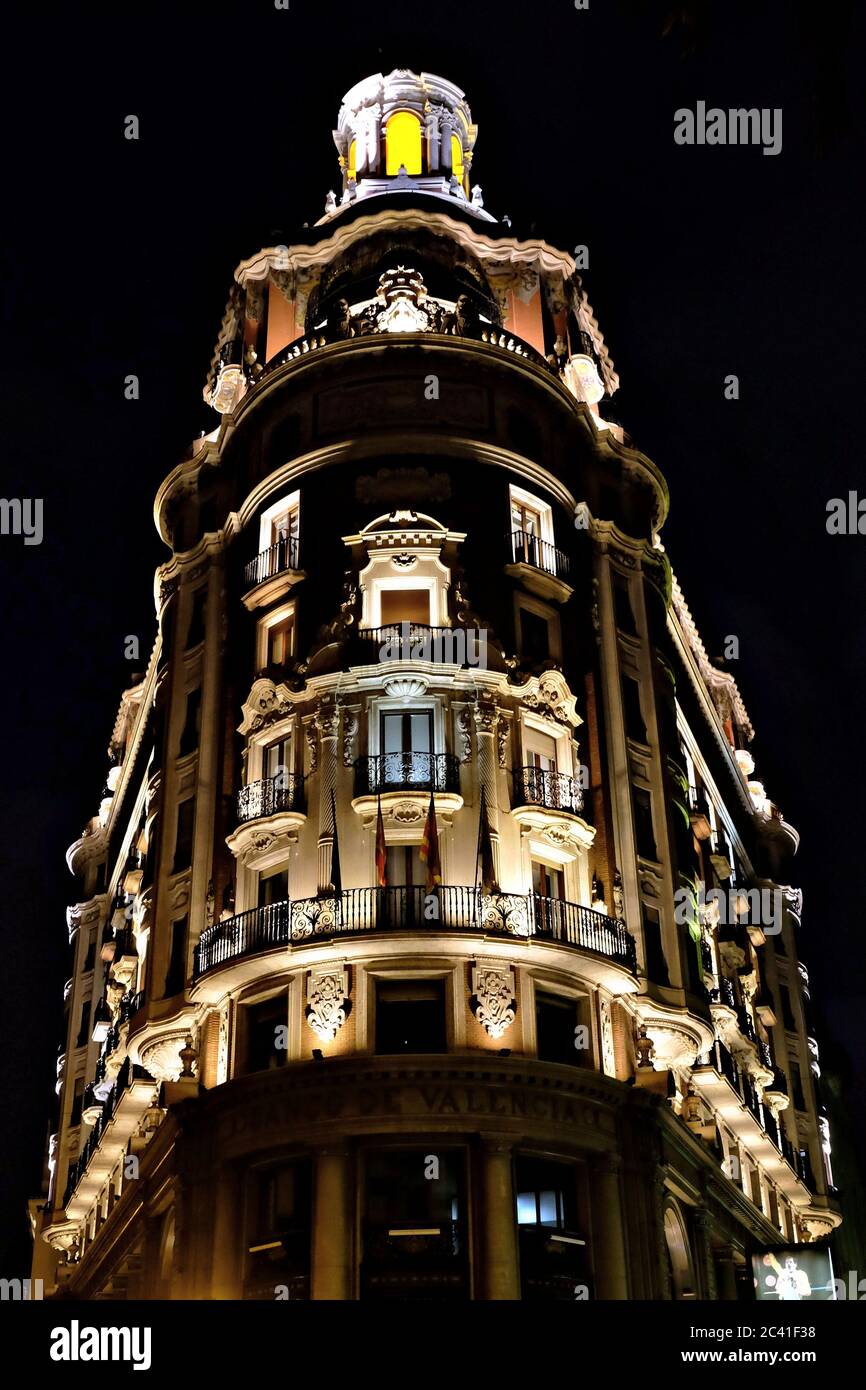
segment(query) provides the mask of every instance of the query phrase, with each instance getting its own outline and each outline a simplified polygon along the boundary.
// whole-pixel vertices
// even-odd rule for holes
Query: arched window
[[[664,1232],[667,1250],[669,1271],[671,1276],[671,1291],[674,1300],[686,1300],[693,1299],[697,1296],[689,1241],[682,1215],[673,1203],[669,1203],[664,1214]]]
[[[452,172],[462,184],[464,180],[463,147],[460,139],[457,135],[452,133],[451,138],[451,158]]]
[[[422,171],[422,143],[421,124],[417,115],[408,111],[397,111],[389,120],[386,127],[386,172],[388,176],[398,174],[401,166],[405,165],[407,173],[411,175],[419,175]]]

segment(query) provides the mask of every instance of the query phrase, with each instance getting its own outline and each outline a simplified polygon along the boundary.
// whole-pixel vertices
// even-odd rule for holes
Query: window
[[[586,1243],[579,1234],[576,1169],[568,1164],[518,1156],[515,1167],[516,1209],[520,1249],[521,1298],[532,1301],[573,1301],[579,1286],[589,1287]]]
[[[264,907],[287,901],[289,896],[288,885],[288,867],[274,869],[260,875],[258,886],[258,907]]]
[[[519,611],[520,637],[520,648],[522,653],[530,662],[541,663],[549,659],[551,655],[549,635],[549,623],[547,618],[522,606]]]
[[[201,720],[201,689],[197,688],[188,692],[186,698],[186,710],[184,727],[181,735],[179,749],[179,756],[184,757],[198,749]]]
[[[287,1050],[284,1044],[288,1018],[287,999],[284,993],[245,1008],[247,1073],[276,1069],[284,1065],[287,1059]]]
[[[779,983],[779,994],[782,1007],[782,1016],[784,1027],[789,1031],[796,1031],[796,1022],[793,1013],[789,986]]]
[[[357,142],[354,138],[350,143],[349,148],[347,166],[348,178],[351,180],[357,180]]]
[[[638,856],[656,863],[658,858],[653,823],[651,794],[648,789],[632,786],[636,845]]]
[[[556,750],[557,740],[551,736],[533,729],[527,729],[525,736],[525,749],[526,765],[537,769],[542,772],[556,772],[557,768]]]
[[[243,1297],[273,1301],[275,1288],[287,1286],[290,1300],[303,1300],[309,1297],[311,1230],[311,1172],[309,1160],[297,1160],[272,1169],[252,1173],[248,1194],[247,1233],[247,1255]]]
[[[192,854],[195,808],[195,799],[191,797],[179,803],[175,847],[175,852],[172,873],[178,873],[190,867]]]
[[[90,1023],[91,1003],[83,1003],[81,1010],[79,1029],[76,1041],[76,1047],[83,1047],[87,1045],[89,1041]]]
[[[376,989],[376,1053],[381,1054],[418,1053],[434,1053],[447,1051],[445,1019],[445,993],[444,980],[399,980],[395,981],[378,981]]]
[[[401,166],[405,166],[408,175],[420,175],[422,171],[422,136],[420,119],[413,112],[399,111],[389,118],[386,128],[386,175],[398,175]]]
[[[273,623],[268,623],[266,628],[267,638],[265,665],[281,667],[287,665],[293,653],[294,643],[294,613],[283,616]]]
[[[806,1111],[806,1103],[802,1083],[802,1076],[800,1068],[797,1063],[792,1061],[790,1064],[790,1073],[793,1105],[795,1110]]]
[[[575,1066],[592,1065],[592,1046],[583,1046],[590,1038],[581,1028],[588,1029],[588,1020],[582,1020],[579,1001],[536,989],[535,998],[537,1053],[539,1060]]]
[[[430,1170],[430,1147],[409,1150],[392,1148],[366,1153],[363,1209],[361,1291],[362,1299],[433,1300],[466,1300],[468,1288],[464,1155],[459,1151],[435,1146],[435,1173]]]
[[[564,900],[565,896],[564,874],[561,868],[551,866],[541,861],[532,860],[532,873],[533,891],[545,898]]]
[[[386,588],[383,584],[380,590],[381,627],[407,622],[411,624],[430,625],[430,605],[431,595],[429,589]]]
[[[430,786],[435,772],[433,755],[433,711],[424,709],[416,711],[385,711],[381,713],[380,734],[381,756],[379,766],[378,786],[383,790],[391,787]]]
[[[197,589],[193,595],[189,626],[187,633],[185,647],[189,649],[197,645],[205,639],[205,608],[208,590],[206,584]]]
[[[83,1102],[84,1082],[83,1077],[76,1077],[74,1084],[69,1123],[71,1127],[75,1127],[81,1123]]]
[[[97,931],[93,929],[89,934],[87,950],[82,968],[84,972],[90,971],[94,968]]]
[[[264,748],[262,755],[262,780],[269,780],[280,776],[284,778],[291,773],[292,763],[292,756],[291,737],[278,741]]]
[[[386,873],[388,886],[426,887],[426,867],[422,862],[420,856],[420,845],[393,845],[386,848]]]
[[[613,580],[613,591],[615,618],[616,625],[619,630],[628,634],[637,635],[637,631],[628,582],[623,576],[614,573]]]
[[[171,947],[169,963],[165,981],[164,998],[170,998],[182,991],[185,983],[188,915],[172,922]]]
[[[521,489],[511,485],[509,490],[512,545],[512,556],[515,563],[525,563],[552,573],[556,572],[552,510],[549,505]]]
[[[651,981],[665,985],[670,984],[668,968],[662,944],[660,916],[658,910],[650,907],[642,903],[641,908],[643,924],[647,976]]]
[[[628,738],[644,745],[648,745],[647,731],[641,707],[639,682],[636,678],[624,672],[621,683],[625,729]]]
[[[274,503],[262,513],[260,524],[259,549],[264,552],[275,546],[281,546],[285,552],[284,561],[278,568],[290,567],[295,569],[297,561],[297,549],[300,531],[300,492],[296,490]]]

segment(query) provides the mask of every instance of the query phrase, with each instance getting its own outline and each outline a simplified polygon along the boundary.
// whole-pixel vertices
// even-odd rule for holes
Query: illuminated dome
[[[404,193],[419,193],[440,199],[459,202],[481,220],[495,221],[484,209],[480,186],[472,184],[470,173],[477,132],[462,90],[446,80],[430,73],[417,74],[407,69],[396,69],[387,76],[378,73],[359,82],[344,97],[334,134],[342,177],[342,193],[339,201],[333,189],[327,196],[324,222],[340,214],[344,209],[367,198]]]

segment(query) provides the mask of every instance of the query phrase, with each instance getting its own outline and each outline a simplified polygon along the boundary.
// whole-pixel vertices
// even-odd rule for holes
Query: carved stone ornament
[[[457,721],[458,736],[460,740],[460,763],[465,764],[471,761],[472,750],[471,732],[472,726],[472,713],[470,708],[465,707],[458,713]]]
[[[393,820],[400,824],[414,824],[424,819],[424,813],[417,804],[410,802],[403,802],[394,806],[391,812],[391,816]]]
[[[304,730],[310,757],[310,774],[316,773],[318,766],[318,734],[315,721],[312,718],[304,724]]]
[[[576,710],[576,699],[572,694],[563,676],[556,671],[546,672],[537,682],[532,681],[530,691],[523,696],[523,703],[525,707],[532,709],[562,724],[574,727],[580,726],[582,721]]]
[[[600,1004],[601,1038],[603,1068],[605,1073],[610,1076],[616,1076],[616,1066],[610,1001],[602,998]]]
[[[242,708],[243,720],[237,731],[243,735],[254,733],[270,724],[291,714],[293,709],[291,694],[285,685],[275,686],[274,682],[264,677],[255,681]]]
[[[497,730],[498,759],[499,767],[503,769],[507,767],[507,751],[509,731],[508,723],[504,717],[500,716],[498,723]]]
[[[344,709],[343,720],[343,763],[345,767],[353,767],[355,747],[355,741],[359,726],[358,719],[354,712],[348,709]]]
[[[508,966],[485,965],[472,968],[472,995],[471,1006],[476,1018],[491,1038],[498,1039],[512,1026],[516,1015],[516,994],[514,973]]]
[[[312,971],[307,982],[307,1003],[305,1014],[308,1027],[323,1041],[332,1041],[344,1024],[351,1010],[347,971],[330,968]]]

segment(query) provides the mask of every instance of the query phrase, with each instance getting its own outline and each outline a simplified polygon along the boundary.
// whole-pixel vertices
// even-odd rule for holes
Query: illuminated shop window
[[[302,1159],[251,1174],[247,1192],[245,1298],[273,1301],[275,1288],[286,1288],[290,1301],[304,1300],[309,1297],[311,1238],[312,1177],[309,1160]]]
[[[422,171],[422,137],[420,120],[413,112],[401,111],[391,116],[386,127],[386,175],[396,175],[403,165],[409,175],[419,175]]]

